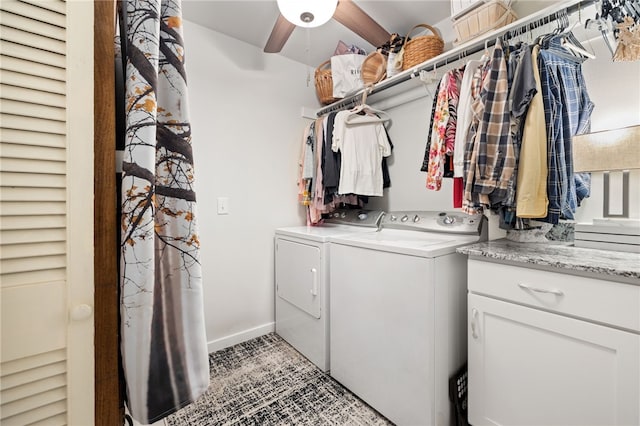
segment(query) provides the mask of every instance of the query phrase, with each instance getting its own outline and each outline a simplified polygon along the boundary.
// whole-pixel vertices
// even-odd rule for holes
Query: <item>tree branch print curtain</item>
[[[205,333],[198,230],[196,226],[193,157],[188,109],[180,0],[127,0],[121,3],[126,12],[126,36],[121,34],[125,64],[125,99],[126,125],[122,183],[121,250],[121,301],[122,351],[129,409],[135,419],[142,423],[153,423],[196,399],[208,386],[208,358]]]

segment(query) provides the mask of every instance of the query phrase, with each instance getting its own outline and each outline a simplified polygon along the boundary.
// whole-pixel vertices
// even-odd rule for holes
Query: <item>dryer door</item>
[[[322,286],[323,272],[321,266],[321,249],[316,246],[303,244],[283,239],[276,239],[276,283],[277,295],[287,301],[316,318],[321,318],[321,311],[320,307]]]

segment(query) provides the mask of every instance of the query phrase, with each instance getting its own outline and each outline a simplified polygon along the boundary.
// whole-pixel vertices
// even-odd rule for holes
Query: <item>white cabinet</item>
[[[469,260],[469,281],[468,314],[469,422],[474,425],[640,425],[640,286],[474,260]]]

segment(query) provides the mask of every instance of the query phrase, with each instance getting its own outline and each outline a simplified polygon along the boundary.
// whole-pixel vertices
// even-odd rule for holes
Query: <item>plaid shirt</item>
[[[594,105],[589,98],[581,66],[582,60],[568,53],[560,46],[560,39],[551,39],[548,49],[542,49],[538,58],[547,129],[548,179],[547,188],[549,203],[547,217],[541,220],[557,225],[560,218],[572,220],[576,209],[582,199],[589,196],[590,188],[590,174],[574,174],[572,159],[572,136],[588,131],[590,124],[590,118]]]
[[[497,204],[503,201],[507,195],[507,188],[515,166],[515,154],[510,129],[510,118],[508,104],[508,78],[507,65],[501,39],[498,37],[490,60],[483,71],[482,88],[478,97],[474,99],[472,107],[474,116],[472,127],[475,131],[469,133],[473,140],[469,140],[465,157],[465,189],[463,210],[470,213],[478,210],[478,205],[489,206]]]

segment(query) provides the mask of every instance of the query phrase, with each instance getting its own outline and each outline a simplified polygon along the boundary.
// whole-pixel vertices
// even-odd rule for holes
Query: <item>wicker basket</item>
[[[328,60],[321,64],[316,68],[314,76],[315,78],[315,85],[317,96],[321,104],[327,105],[336,101],[337,99],[333,97],[333,82],[331,69],[330,67],[324,68],[332,62]]]
[[[419,24],[407,31],[406,40],[402,50],[402,69],[406,70],[412,67],[436,56],[442,53],[444,49],[444,42],[437,32],[436,29],[426,24]],[[409,36],[412,31],[420,27],[428,29],[434,34],[419,36],[409,40]]]
[[[374,51],[368,55],[362,64],[361,69],[361,77],[365,86],[370,86],[384,79],[386,76],[387,59],[380,51]]]
[[[452,22],[458,38],[453,42],[454,46],[460,44],[488,32],[509,24],[518,19],[516,15],[510,7],[511,1],[506,2],[499,0],[490,0],[470,10],[469,12],[455,18]]]

